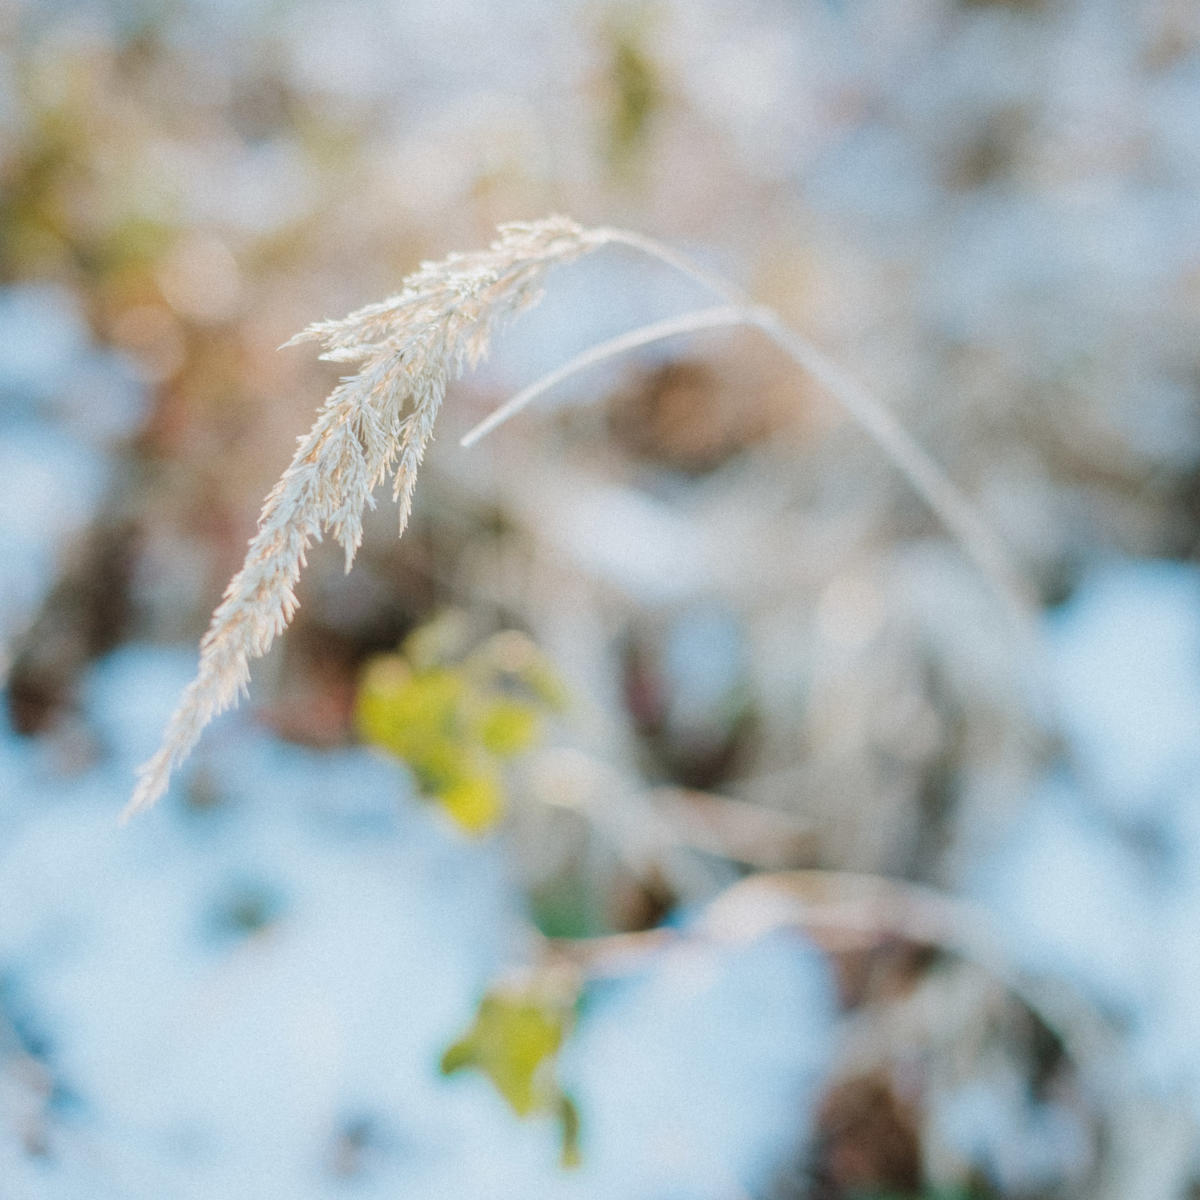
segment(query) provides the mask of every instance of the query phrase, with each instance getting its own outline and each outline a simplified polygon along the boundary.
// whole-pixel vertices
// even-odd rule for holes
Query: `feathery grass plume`
[[[504,225],[490,249],[423,264],[391,299],[359,309],[344,319],[314,324],[286,344],[317,340],[324,348],[323,359],[360,364],[357,373],[343,379],[324,403],[284,474],[266,499],[242,569],[232,579],[200,645],[198,672],[168,723],[160,750],[144,764],[124,817],[151,806],[166,790],[171,774],[194,746],[205,726],[247,691],[251,659],[263,656],[297,611],[295,589],[309,546],[327,531],[343,548],[348,571],[361,541],[364,508],[374,505],[373,491],[391,471],[402,533],[410,515],[416,476],[449,380],[482,359],[496,323],[539,301],[543,279],[550,266],[575,259],[602,241],[566,218],[553,217],[541,221]]]
[[[991,584],[1035,673],[1035,701],[1044,708],[1037,635],[1027,587],[984,518],[905,429],[886,406],[768,308],[757,305],[732,284],[656,240],[612,227],[586,230],[563,216],[540,221],[502,226],[500,238],[489,249],[426,264],[405,280],[401,293],[340,320],[317,323],[286,344],[313,339],[324,345],[323,359],[362,364],[333,391],[265,504],[242,570],[233,578],[201,644],[199,670],[168,724],[161,749],[142,767],[126,816],[154,804],[210,719],[234,703],[248,685],[250,659],[262,656],[287,625],[298,606],[294,591],[309,545],[327,531],[342,545],[348,571],[362,538],[362,515],[379,483],[392,470],[402,533],[409,517],[416,475],[449,379],[482,358],[497,321],[537,302],[547,269],[605,245],[624,245],[679,271],[723,302],[635,329],[585,351],[532,384],[463,437],[464,446],[474,442],[567,377],[634,348],[683,334],[735,324],[756,329],[835,398],[924,498]]]

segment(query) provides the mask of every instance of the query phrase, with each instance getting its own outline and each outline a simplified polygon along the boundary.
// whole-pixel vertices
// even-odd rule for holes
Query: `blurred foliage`
[[[612,922],[606,919],[605,911],[607,898],[602,887],[575,855],[559,870],[530,890],[527,897],[530,917],[541,934],[551,938],[584,938],[613,932]]]
[[[117,645],[189,640],[240,552],[266,464],[321,390],[302,360],[273,352],[299,322],[380,296],[423,255],[470,245],[497,220],[560,208],[722,254],[751,288],[880,387],[955,477],[977,494],[1062,619],[1090,563],[1113,556],[1196,558],[1200,508],[1196,425],[1195,84],[1199,37],[1195,5],[983,0],[905,6],[867,23],[846,0],[751,7],[606,2],[476,13],[448,39],[421,6],[237,6],[17,4],[1,23],[0,279],[72,294],[95,344],[38,399],[13,390],[7,482],[54,461],[26,432],[70,440],[113,471],[112,497],[83,524],[63,524],[75,480],[45,493],[10,482],[6,581],[20,591],[55,551],[8,680],[13,726],[41,738],[68,775],[108,750],[82,718],[84,667]],[[1143,902],[1159,930],[1195,926],[1183,865],[1149,897],[1147,864],[1195,855],[1191,805],[1156,783],[1144,811],[1099,785],[1048,800],[1068,813],[1045,832],[1020,810],[1049,755],[1087,759],[1008,735],[1003,646],[920,509],[862,438],[838,435],[816,396],[749,339],[678,347],[619,377],[602,421],[591,404],[567,408],[572,453],[549,460],[544,433],[511,440],[501,489],[473,462],[471,489],[431,462],[431,502],[418,536],[370,538],[348,591],[314,587],[284,657],[279,691],[313,718],[267,722],[297,740],[339,745],[353,706],[362,738],[407,762],[425,795],[462,829],[482,834],[499,820],[563,690],[525,636],[503,633],[475,647],[457,616],[426,625],[354,683],[358,665],[450,595],[466,606],[498,604],[533,631],[570,615],[583,652],[608,673],[594,696],[610,728],[587,751],[628,768],[630,800],[598,776],[599,804],[529,805],[519,835],[530,915],[544,936],[573,938],[647,928],[705,899],[747,865],[704,822],[728,797],[794,815],[812,832],[796,862],[970,887],[995,832],[1011,824],[1088,879],[1029,905],[1074,944],[1094,927],[1103,950],[1138,940]],[[904,1088],[823,1086],[824,1171],[801,1181],[805,1200],[980,1200],[985,1196],[1098,1195],[1086,1178],[1087,1130],[1054,1149],[1055,1185],[1007,1175],[970,1140],[972,1186],[932,1188],[926,1181],[947,1088],[969,1075],[1017,1165],[1030,1159],[1014,1077],[1061,1119],[1122,1121],[1121,1096],[1071,1088],[1073,1067],[1041,1027],[992,1030],[986,993],[963,995],[925,960],[832,945],[846,1016],[883,1028],[876,1053]],[[553,1079],[571,1012],[534,993],[495,990],[442,1065],[484,1072],[516,1112],[558,1119],[568,1159],[577,1154],[578,1116]],[[221,947],[303,929],[303,894],[250,876],[200,894],[191,926]],[[1179,1008],[1128,1010],[1187,1066],[1190,940],[1161,938],[1163,963],[1129,970]],[[0,976],[0,1014],[24,1054],[46,1056],[71,1030]],[[1127,1173],[1195,1182],[1191,1148],[1172,1166],[1169,1123],[1137,1117]],[[143,434],[115,451],[101,415],[114,362],[147,392]],[[590,303],[571,322],[537,321],[546,357],[609,333],[606,304]],[[32,361],[76,309],[55,299],[9,348]],[[1108,681],[1096,643],[1089,694],[1119,688],[1121,712],[1160,712],[1131,688],[1133,657]],[[343,1174],[374,1144],[373,1119],[350,1114],[339,1132]],[[218,805],[228,780],[204,766],[189,781],[194,809]],[[631,855],[615,798],[664,836]],[[630,324],[669,301],[631,274]],[[717,619],[694,616],[693,564],[704,566]],[[715,790],[665,806],[640,783]],[[997,875],[1051,886],[1069,872],[996,868]],[[552,508],[577,535],[545,550]],[[58,818],[52,775],[28,803]],[[631,547],[668,549],[654,579]],[[1099,909],[1129,863],[1129,899]],[[840,1065],[863,1066],[841,1041]]]
[[[0,169],[0,277],[7,279],[77,272],[101,287],[135,281],[167,250],[175,222],[175,205],[147,184],[139,118],[105,103],[106,74],[112,66],[103,52],[77,50],[52,59],[53,67],[23,79],[27,108],[25,119]]]
[[[412,770],[423,793],[433,798],[462,829],[477,835],[496,825],[506,806],[502,765],[532,748],[539,739],[544,718],[565,704],[564,690],[549,662],[525,636],[512,631],[495,634],[464,656],[465,625],[455,614],[421,627],[406,640],[399,654],[380,656],[367,665],[357,699],[357,726],[364,740],[403,760]]]
[[[611,23],[605,32],[608,92],[607,119],[607,152],[610,163],[619,172],[628,170],[646,141],[651,120],[664,101],[659,70],[650,48],[650,20],[646,10],[637,10]]]
[[[542,979],[518,988],[500,988],[485,994],[470,1029],[444,1052],[440,1069],[446,1076],[468,1068],[485,1074],[519,1117],[553,1116],[561,1127],[563,1166],[575,1166],[580,1162],[578,1112],[572,1100],[563,1092],[556,1079],[557,1057],[574,1021],[575,997],[572,989],[565,989],[559,981]]]

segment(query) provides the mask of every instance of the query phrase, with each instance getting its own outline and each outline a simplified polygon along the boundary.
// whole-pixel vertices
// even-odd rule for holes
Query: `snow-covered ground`
[[[1193,5],[1080,0],[1027,4],[918,0],[712,0],[643,6],[614,3],[310,0],[292,5],[196,0],[163,8],[98,0],[75,6],[18,4],[21,37],[0,49],[0,146],[25,162],[33,225],[50,214],[49,258],[15,258],[0,294],[0,685],[24,634],[105,503],[160,504],[173,480],[134,496],[123,448],[165,396],[185,439],[195,428],[230,455],[230,487],[247,488],[247,459],[283,453],[303,406],[296,378],[258,354],[304,320],[382,296],[416,254],[468,248],[495,219],[537,215],[552,206],[658,233],[754,290],[881,392],[979,502],[1040,585],[1074,588],[1045,624],[1061,752],[1025,795],[947,854],[966,894],[994,913],[1015,965],[1079,989],[1123,1028],[1137,1087],[1200,1109],[1200,571],[1153,557],[1195,554],[1200,28]],[[805,1131],[830,1055],[835,1018],[828,962],[793,937],[725,948],[684,943],[594,991],[561,1068],[584,1119],[582,1169],[564,1174],[552,1121],[518,1122],[481,1076],[439,1077],[436,1063],[490,982],[530,950],[505,838],[467,840],[412,795],[403,771],[362,751],[301,750],[237,712],[212,729],[166,805],[123,828],[115,820],[196,658],[134,642],[90,666],[67,737],[21,740],[0,723],[0,1200],[154,1197],[711,1197],[752,1194]],[[609,672],[622,621],[649,612],[664,630],[667,733],[718,732],[749,674],[762,738],[742,765],[813,830],[816,861],[891,871],[939,772],[968,796],[984,732],[956,735],[954,704],[989,712],[991,663],[1009,650],[951,570],[905,486],[862,438],[838,439],[816,393],[789,374],[781,408],[797,421],[769,456],[699,482],[628,469],[599,402],[608,381],[588,374],[544,401],[596,413],[595,438],[571,435],[578,461],[537,436],[531,458],[430,461],[426,478],[494,502],[557,571],[536,604],[565,607],[555,587],[569,573],[605,596],[604,621],[581,617],[561,640]],[[697,301],[692,285],[613,253],[561,273],[540,311],[505,335],[482,379],[511,391],[591,342]],[[997,1105],[1025,1111],[1025,1065],[955,1092],[932,1122],[969,1159],[1002,1139],[1011,1161],[1053,1177],[1071,1130],[1002,1126]],[[874,652],[893,563],[910,561],[930,658]],[[640,150],[624,179],[603,156],[619,112],[643,64],[649,90]],[[160,222],[161,258],[103,278],[106,226]],[[180,343],[166,366],[119,334],[131,304],[163,315]],[[44,132],[80,123],[58,191],[38,207]],[[810,621],[864,651],[858,684],[835,656],[822,694]],[[649,350],[642,365],[745,354],[741,334]],[[498,597],[488,545],[486,604],[534,609],[522,575]],[[202,351],[236,325],[240,383]],[[191,584],[136,595],[155,621]],[[613,728],[627,724],[613,668],[606,696]],[[444,448],[470,416],[448,404]],[[161,562],[187,552],[167,521]],[[738,406],[763,399],[735,370]],[[726,600],[775,590],[764,606]],[[247,438],[214,436],[227,417]],[[488,494],[488,470],[515,478]]]
[[[1121,561],[1094,567],[1065,605],[1049,619],[1047,632],[1064,749],[1062,762],[1042,783],[996,855],[976,866],[974,892],[1001,917],[1013,959],[1051,978],[1065,976],[1129,1027],[1133,1060],[1147,1085],[1183,1091],[1200,1114],[1200,1029],[1195,998],[1200,987],[1200,703],[1200,569],[1179,563]]]
[[[38,746],[8,738],[0,744],[0,1010],[8,1034],[45,1063],[54,1081],[48,1097],[22,1095],[11,1077],[0,1094],[0,1174],[9,1197],[313,1197],[333,1194],[350,1144],[356,1171],[340,1183],[349,1195],[435,1197],[708,1197],[760,1186],[800,1136],[827,1059],[832,1009],[825,964],[796,938],[768,939],[735,949],[681,945],[628,978],[599,986],[565,1055],[562,1079],[583,1113],[583,1167],[559,1168],[556,1127],[547,1119],[521,1124],[482,1076],[439,1077],[439,1055],[468,1024],[483,989],[528,950],[502,838],[466,839],[409,793],[403,771],[364,751],[315,752],[283,744],[237,714],[220,723],[174,797],[123,828],[115,822],[136,761],[146,753],[193,664],[192,653],[129,648],[97,664],[86,688],[86,717],[100,742],[95,766],[63,779]],[[45,1153],[26,1155],[16,1136],[37,1127]],[[207,806],[180,801],[188,783]]]

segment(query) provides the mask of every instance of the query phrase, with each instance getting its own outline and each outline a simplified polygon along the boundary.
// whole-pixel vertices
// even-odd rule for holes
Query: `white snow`
[[[84,692],[88,713],[106,754],[96,766],[73,778],[58,778],[28,742],[0,741],[0,1012],[44,1041],[49,1068],[76,1100],[52,1111],[49,1161],[23,1159],[0,1127],[0,1167],[33,1195],[75,1195],[83,1162],[96,1174],[87,1195],[286,1198],[329,1195],[338,1132],[360,1122],[370,1135],[353,1194],[365,1196],[598,1197],[721,1196],[762,1181],[804,1129],[809,1103],[826,1061],[832,1000],[823,962],[796,939],[773,939],[735,949],[681,946],[627,981],[605,984],[586,1011],[562,1071],[584,1114],[584,1167],[565,1173],[557,1164],[557,1131],[549,1119],[520,1124],[482,1077],[439,1078],[440,1051],[467,1025],[482,989],[527,950],[502,838],[466,839],[410,794],[403,770],[360,749],[321,753],[283,744],[236,713],[212,729],[184,781],[160,808],[122,828],[115,823],[136,761],[150,746],[192,664],[193,652],[128,648],[97,664]],[[202,809],[180,803],[189,780],[220,803]]]

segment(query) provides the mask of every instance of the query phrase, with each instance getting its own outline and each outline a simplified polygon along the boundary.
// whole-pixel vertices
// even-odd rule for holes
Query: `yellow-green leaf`
[[[567,1014],[559,1004],[546,1003],[520,994],[493,992],[484,997],[470,1031],[446,1052],[442,1060],[442,1069],[446,1074],[469,1065],[483,1071],[519,1117],[557,1107],[559,1094],[550,1068],[566,1034]]]
[[[543,713],[561,699],[561,688],[551,667],[526,635],[512,631],[495,634],[462,659],[469,623],[452,613],[416,630],[405,642],[403,652],[374,659],[363,675],[356,704],[356,724],[362,739],[403,760],[410,767],[422,794],[437,801],[460,827],[473,834],[488,830],[498,822],[506,806],[500,765],[527,750],[537,741]]]
[[[468,775],[436,795],[437,799],[451,818],[469,833],[482,833],[494,826],[502,814],[504,806],[502,791],[497,778],[487,774]]]
[[[358,699],[357,716],[359,730],[364,739],[418,766],[422,757],[440,742],[456,733],[459,706],[464,690],[464,682],[452,670],[436,669],[414,674],[400,656],[389,656],[373,663],[366,672]]]
[[[537,738],[539,722],[538,714],[531,705],[510,699],[501,699],[490,704],[485,710],[479,724],[479,735],[481,743],[487,750],[501,758],[513,757],[528,749]]]

